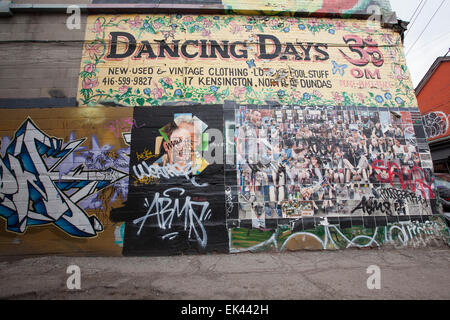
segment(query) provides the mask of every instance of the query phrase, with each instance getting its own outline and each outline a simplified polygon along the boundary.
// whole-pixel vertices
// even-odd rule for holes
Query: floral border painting
[[[318,105],[363,105],[372,107],[409,108],[417,106],[412,83],[406,65],[400,36],[392,30],[353,19],[328,19],[256,16],[195,16],[178,14],[174,15],[113,15],[89,16],[88,20],[79,76],[78,103],[82,106],[116,105],[131,106],[149,106],[180,102],[187,102],[205,104],[222,103],[226,100],[232,100],[238,103],[259,104],[274,101],[281,104]],[[180,58],[174,59],[162,58],[137,60],[131,57],[113,61],[107,58],[111,45],[110,32],[120,32],[132,34],[138,44],[144,40],[152,44],[164,41],[170,45],[174,40],[192,40],[241,41],[248,53],[247,59],[190,59]],[[290,41],[294,43],[321,43],[326,46],[329,57],[326,61],[301,61],[273,59],[269,60],[258,59],[258,36],[262,34],[275,36],[284,48]],[[253,81],[234,86],[203,82],[194,76],[194,82],[187,82],[185,76],[169,72],[170,66],[181,67],[204,67],[205,72],[214,67],[246,69]],[[151,67],[153,74],[144,81],[132,78],[125,81],[119,77],[108,77],[108,69],[113,68]],[[306,75],[313,70],[326,71],[328,85],[321,87],[314,86],[291,73],[293,69],[303,69]],[[262,86],[255,74],[255,69],[264,70],[264,76],[274,85]],[[352,62],[360,55],[372,60],[366,67],[359,67]]]

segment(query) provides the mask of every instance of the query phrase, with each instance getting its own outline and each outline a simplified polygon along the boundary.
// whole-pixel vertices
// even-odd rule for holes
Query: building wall
[[[85,23],[86,17],[81,16],[80,29],[69,30],[66,26],[68,16],[63,14],[22,14],[0,19],[0,42],[2,47],[0,65],[0,100],[2,107],[25,106],[33,102],[24,99],[39,99],[45,103],[56,104],[60,101],[65,105],[71,104],[76,105],[75,99],[77,90],[77,81],[85,30]]]
[[[449,76],[450,68],[450,61],[443,61],[438,68],[433,74],[426,84],[421,90],[417,96],[418,103],[421,111],[427,124],[426,129],[427,135],[430,141],[448,136],[449,132],[449,122],[448,117],[450,113],[450,94],[449,90],[450,80]]]
[[[387,244],[421,246],[440,244],[448,240],[448,233],[436,194],[423,127],[405,61],[400,36],[390,29],[353,19],[211,15],[148,15],[144,14],[92,15],[82,18],[82,30],[67,30],[64,15],[29,14],[0,19],[9,31],[3,32],[0,113],[1,143],[0,254],[30,254],[161,255],[167,254],[272,250],[325,249],[378,246]],[[389,127],[396,129],[401,147],[409,147],[409,161],[393,153],[377,151],[369,136],[390,137]],[[338,158],[338,147],[350,154],[352,134],[366,135],[365,150],[350,165]],[[317,168],[301,167],[315,156],[323,161]],[[182,47],[189,39],[185,50],[191,57],[183,56]],[[211,47],[217,48],[215,57],[211,56]],[[380,123],[383,130],[376,130],[376,123]]]

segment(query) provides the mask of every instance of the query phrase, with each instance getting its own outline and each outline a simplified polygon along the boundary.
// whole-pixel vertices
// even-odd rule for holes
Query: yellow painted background
[[[139,15],[99,16],[89,16],[79,80],[78,99],[80,105],[96,105],[108,103],[134,106],[163,104],[184,101],[200,103],[221,103],[225,100],[234,100],[240,103],[263,103],[270,100],[285,104],[357,105],[395,107],[416,107],[417,103],[406,64],[399,34],[376,23],[352,19],[326,19],[283,17],[241,16]],[[146,59],[145,55],[140,59],[126,58],[115,61],[105,59],[109,45],[109,33],[113,31],[132,33],[139,43],[144,40],[149,41],[158,56],[158,40],[166,40],[169,44],[174,40],[180,40],[179,47],[186,40],[217,40],[220,45],[222,40],[247,42],[248,59],[203,59],[167,58]],[[329,60],[323,61],[310,61],[258,60],[258,34],[274,35],[283,43],[320,43],[328,45]],[[254,86],[215,86],[200,84],[198,76],[194,76],[191,84],[183,85],[185,76],[170,74],[169,67],[203,67],[206,74],[210,67],[247,69],[250,73],[254,70],[264,70],[264,76],[252,76]],[[354,66],[344,58],[339,49],[352,58],[358,58],[358,54],[351,51],[343,39],[344,35],[352,35],[365,39],[369,38],[377,43],[384,59],[384,64],[379,68],[370,63],[363,67]],[[104,83],[109,69],[114,67],[130,68],[137,67],[152,67],[154,71],[150,84],[140,84],[120,85],[115,75],[115,85]],[[290,81],[301,80],[288,74],[290,70],[309,70],[327,71],[333,88],[310,88],[292,85]],[[374,72],[377,68],[381,77],[377,83],[366,81],[362,84],[350,73],[353,68]],[[258,78],[273,80],[283,78],[290,84],[286,88],[280,85],[265,87],[258,86]],[[95,84],[87,96],[83,81]],[[118,52],[124,52],[126,48],[124,43],[119,43]],[[95,71],[87,76],[83,71],[92,69],[95,64]],[[336,67],[346,66],[343,75]],[[189,47],[188,52],[198,52],[194,47]],[[380,88],[381,82],[388,87]],[[297,52],[303,52],[296,45]],[[348,81],[356,81],[350,86]],[[316,53],[311,49],[312,57]],[[122,76],[133,76],[128,73]],[[282,77],[286,71],[288,76]]]

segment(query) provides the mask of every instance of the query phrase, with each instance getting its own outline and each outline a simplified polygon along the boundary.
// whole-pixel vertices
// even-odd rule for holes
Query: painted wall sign
[[[114,104],[129,106],[160,105],[182,101],[201,104],[222,103],[226,100],[233,100],[239,103],[265,103],[272,100],[282,104],[321,105],[361,105],[373,107],[416,107],[416,101],[406,66],[399,35],[390,29],[384,29],[379,26],[368,26],[366,21],[355,20],[248,16],[195,16],[179,15],[147,15],[89,16],[79,81],[78,100],[80,105],[91,106]]]

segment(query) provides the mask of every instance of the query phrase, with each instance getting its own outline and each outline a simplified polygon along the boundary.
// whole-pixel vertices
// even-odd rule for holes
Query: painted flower
[[[214,86],[211,86],[210,89],[212,92],[217,92],[218,91],[218,87]]]
[[[280,98],[281,98],[285,95],[285,91],[283,90],[279,90],[278,89],[277,94],[279,97]]]
[[[143,21],[138,17],[140,16],[137,16],[133,19],[135,20],[129,20],[128,22],[131,28],[140,28],[142,24]]]
[[[205,18],[205,19],[202,20],[203,24],[204,27],[208,27],[212,26],[213,23],[209,20]]]
[[[102,45],[99,43],[89,43],[85,45],[85,49],[91,58],[95,58],[95,56],[100,54],[101,53],[100,49]]]
[[[287,27],[283,29],[283,32],[287,32],[286,33],[290,31],[290,29],[291,28]]]
[[[176,17],[178,19],[180,19],[182,16],[182,14],[177,14]]]
[[[191,16],[187,16],[183,18],[183,21],[189,23],[193,22],[194,20]]]
[[[145,88],[143,91],[144,94],[149,95],[151,91],[149,88]]]
[[[338,92],[334,92],[333,95],[333,97],[336,103],[338,103],[338,104],[343,102],[344,100],[344,99]]]
[[[218,20],[221,18],[218,16],[214,16],[213,18],[214,20]]]
[[[100,21],[101,20],[96,20],[94,24],[94,28],[91,30],[98,35],[104,31],[102,28]]]
[[[177,89],[174,91],[174,95],[177,96],[181,96],[182,94],[182,90],[181,89]]]
[[[234,90],[234,95],[239,98],[245,93],[246,89],[243,87],[235,87]]]
[[[273,28],[278,26],[279,24],[278,20],[274,19],[270,19],[272,20],[269,20],[268,25]]]
[[[288,22],[291,26],[295,25],[298,21],[297,19],[293,18],[289,18],[285,21]]]
[[[378,103],[382,103],[384,100],[382,96],[381,95],[377,95],[375,98],[375,99]]]
[[[311,99],[311,95],[309,93],[305,93],[304,92],[303,99],[308,100],[310,100]]]
[[[158,99],[162,97],[164,93],[164,90],[162,88],[156,87],[156,88],[152,90],[152,94],[153,94],[155,99]]]
[[[167,85],[171,86],[173,82],[171,78],[167,77],[163,78],[163,80]]]
[[[161,28],[162,24],[159,22],[154,22],[153,24],[153,28],[156,29],[157,29]]]
[[[392,95],[388,92],[386,93],[384,94],[386,95],[384,95],[387,100],[391,100],[392,99]]]
[[[404,105],[404,100],[402,98],[398,97],[396,97],[395,100],[397,103],[398,104],[402,105],[403,103]]]
[[[241,26],[236,23],[237,22],[231,21],[230,25],[231,29],[231,32],[234,34],[238,33],[242,30]]]
[[[397,80],[407,80],[408,78],[408,77],[405,72],[400,65],[395,65],[394,68],[394,75]]]
[[[247,25],[245,26],[246,30],[250,31],[251,30],[252,30],[253,27],[251,25]]]
[[[198,30],[200,27],[197,25],[195,25],[194,28],[196,30]]]
[[[210,30],[204,29],[203,29],[201,34],[203,35],[201,36],[208,37],[212,34],[211,33]]]
[[[297,91],[293,91],[291,94],[291,95],[296,101],[300,100],[302,96],[300,92]]]
[[[98,84],[98,80],[96,78],[92,79],[88,78],[85,78],[82,83],[82,88],[85,89],[91,89],[97,86]]]
[[[364,103],[364,99],[365,97],[363,93],[359,92],[357,95],[359,99],[360,103]]]
[[[323,95],[317,90],[314,90],[313,93],[313,95],[317,97],[318,98],[322,98]]]
[[[300,30],[305,30],[306,28],[304,24],[299,24],[298,27]]]
[[[346,26],[344,22],[339,20],[335,22],[334,27],[337,30],[343,30]]]
[[[331,34],[335,34],[335,30],[334,29],[330,29],[327,31]]]
[[[213,95],[204,95],[204,102],[207,103],[212,103],[216,101],[216,97]]]
[[[122,86],[118,89],[118,92],[121,94],[123,94],[127,92],[129,87],[125,85],[124,85]]]
[[[94,72],[96,69],[96,65],[92,63],[91,64],[87,64],[84,68],[84,71],[90,73]]]
[[[309,24],[310,24],[311,27],[318,27],[319,25],[319,21],[317,19],[313,18],[314,19],[311,19]]]

